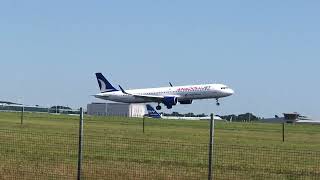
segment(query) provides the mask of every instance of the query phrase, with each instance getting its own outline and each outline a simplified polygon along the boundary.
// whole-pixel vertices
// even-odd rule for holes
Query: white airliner
[[[116,102],[129,103],[147,103],[154,102],[158,103],[157,110],[161,110],[160,104],[162,103],[169,109],[170,109],[179,102],[181,104],[192,104],[193,100],[202,99],[216,99],[217,105],[220,105],[219,100],[221,98],[233,95],[234,91],[226,85],[220,84],[205,84],[199,85],[177,86],[172,86],[171,82],[169,87],[153,88],[143,89],[125,90],[119,85],[120,90],[119,90],[112,86],[104,76],[100,73],[96,73],[97,80],[100,88],[101,93],[94,95],[97,98],[108,100]]]

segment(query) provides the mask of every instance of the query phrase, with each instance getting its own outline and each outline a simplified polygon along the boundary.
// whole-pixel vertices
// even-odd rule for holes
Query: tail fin
[[[147,107],[148,115],[149,117],[156,118],[161,118],[161,115],[157,112],[155,111],[153,107],[149,104],[147,104],[146,107]]]
[[[104,76],[100,73],[96,73],[96,77],[100,88],[100,90],[102,93],[109,92],[118,91],[117,89],[112,86]]]

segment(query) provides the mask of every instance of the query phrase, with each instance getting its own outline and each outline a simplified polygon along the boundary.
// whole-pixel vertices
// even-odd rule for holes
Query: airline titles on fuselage
[[[179,88],[176,90],[182,92],[189,91],[206,91],[210,90],[210,87],[212,86],[205,86],[201,87],[193,86],[194,87],[190,87],[184,88],[185,87],[181,88]]]

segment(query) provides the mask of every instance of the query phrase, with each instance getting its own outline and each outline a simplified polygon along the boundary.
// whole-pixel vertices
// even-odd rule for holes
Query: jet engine
[[[163,102],[163,104],[167,106],[168,109],[171,109],[172,107],[172,106],[176,105],[178,101],[177,97],[171,96],[173,97],[164,97]]]

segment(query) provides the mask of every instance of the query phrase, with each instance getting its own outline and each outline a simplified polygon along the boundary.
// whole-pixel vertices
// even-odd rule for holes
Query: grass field
[[[84,179],[207,179],[207,175],[209,131],[209,125],[207,121],[194,121],[160,120],[146,119],[145,133],[142,133],[142,119],[131,118],[101,117],[85,117],[84,134],[84,152],[83,173]],[[217,122],[215,130],[214,167],[214,173],[215,179],[320,179],[320,126],[312,125],[286,125],[286,142],[282,143],[282,126],[278,124],[240,123],[231,123]],[[75,179],[76,175],[77,161],[78,131],[78,117],[73,116],[25,113],[24,125],[20,125],[20,113],[0,113],[0,179]]]

